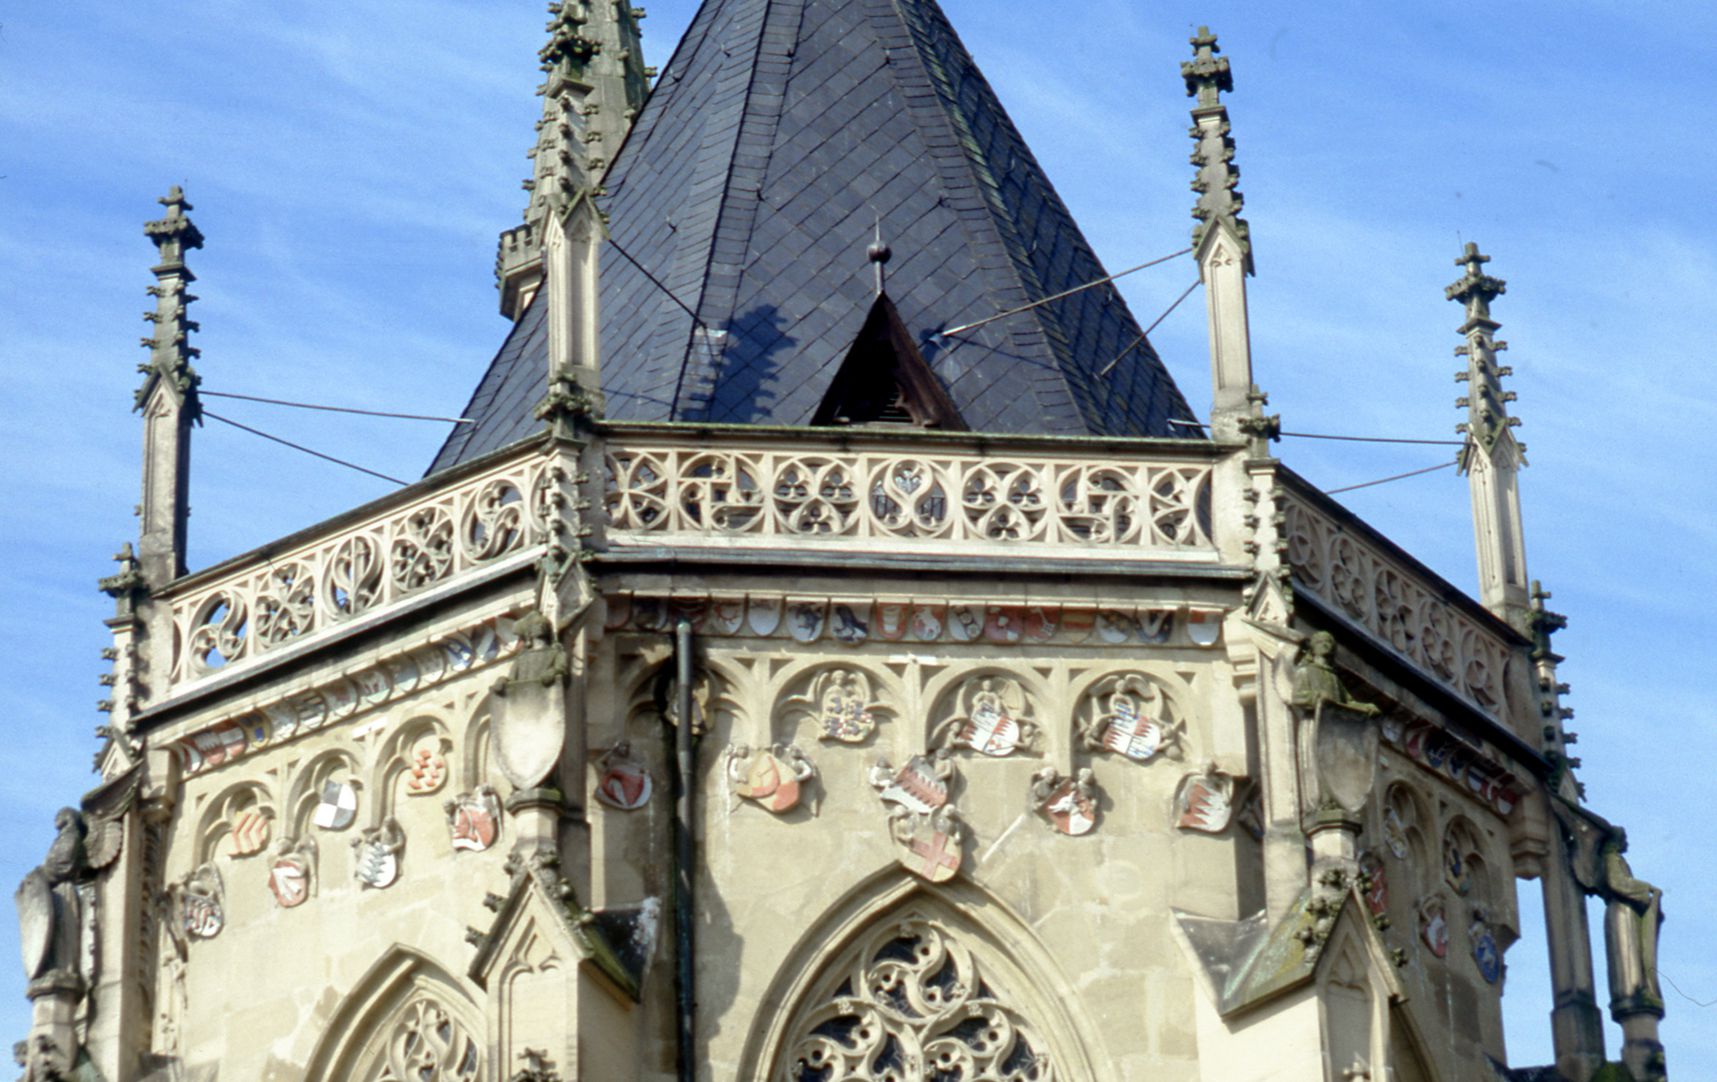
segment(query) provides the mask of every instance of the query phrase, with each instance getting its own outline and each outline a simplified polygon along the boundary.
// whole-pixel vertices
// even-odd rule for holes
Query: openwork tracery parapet
[[[175,631],[169,685],[185,684],[308,639],[404,601],[466,573],[526,552],[548,540],[564,487],[570,482],[560,461],[533,453],[520,455],[460,483],[431,491],[412,503],[392,505],[360,522],[318,532],[314,537],[282,552],[259,554],[208,580],[192,579],[188,589],[167,592]]]
[[[1387,552],[1355,529],[1348,529],[1295,493],[1284,499],[1289,559],[1300,587],[1317,595],[1331,608],[1352,620],[1415,666],[1495,717],[1508,714],[1505,671],[1511,649],[1504,637],[1444,599],[1445,584]]]
[[[1054,455],[987,448],[910,447],[837,451],[736,435],[701,445],[631,434],[608,445],[605,496],[611,543],[662,543],[664,534],[742,540],[747,544],[798,545],[806,541],[867,541],[892,550],[953,543],[1033,544],[1035,553],[1057,548],[1080,554],[1099,548],[1107,559],[1127,550],[1160,552],[1211,549],[1211,465],[1197,458],[1086,451]]]

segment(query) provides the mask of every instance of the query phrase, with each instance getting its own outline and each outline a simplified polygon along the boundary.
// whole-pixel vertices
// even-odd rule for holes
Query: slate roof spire
[[[1107,277],[1103,267],[935,0],[705,0],[602,182],[611,238],[602,254],[603,386],[609,419],[799,425],[810,424],[875,304],[874,282],[853,273],[853,257],[879,230],[895,248],[887,292],[913,345],[970,429],[994,432],[1183,437],[1168,421],[1193,416],[1148,342],[1106,376],[1101,371],[1142,334],[1117,289],[1107,284],[1029,308],[1034,302]],[[529,415],[543,372],[541,315],[525,312],[479,385],[465,414],[477,421],[452,436],[434,465],[438,469],[520,438],[533,429]],[[940,331],[1027,307],[958,336]],[[1161,236],[1115,243],[1158,248]]]
[[[623,141],[648,91],[648,71],[643,64],[638,24],[644,13],[624,0],[554,0],[549,4],[548,41],[538,53],[545,80],[536,92],[544,98],[543,115],[537,123],[537,142],[530,152],[534,172],[523,184],[530,196],[522,224],[501,234],[496,269],[502,314],[517,320],[541,281],[540,261],[544,220],[553,211],[567,209],[580,191],[595,189]]]

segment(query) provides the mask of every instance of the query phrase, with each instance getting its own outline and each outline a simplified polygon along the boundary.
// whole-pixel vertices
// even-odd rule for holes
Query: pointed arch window
[[[376,1045],[371,1050],[367,1069],[357,1076],[367,1082],[478,1082],[482,1075],[482,1056],[477,1042],[453,1014],[433,998],[421,996],[408,1003],[390,1019]]]
[[[396,946],[388,950],[350,992],[320,1038],[303,1074],[306,1082],[485,1082],[487,1057],[482,1017],[460,983],[431,959],[408,948]]]
[[[1030,1022],[993,985],[973,954],[938,921],[916,915],[878,925],[832,963],[791,1023],[788,1050],[779,1079],[794,1082],[1052,1082],[1058,1079],[1043,1042]]]

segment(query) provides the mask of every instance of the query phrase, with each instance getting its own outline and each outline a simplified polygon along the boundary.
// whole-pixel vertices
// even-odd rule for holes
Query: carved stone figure
[[[1352,699],[1334,668],[1335,637],[1320,631],[1311,635],[1295,665],[1292,680],[1292,703],[1300,713],[1299,739],[1306,812],[1351,821],[1365,805],[1375,779],[1380,733],[1373,720],[1382,712],[1377,706]]]
[[[54,979],[93,980],[94,891],[91,882],[99,866],[91,859],[90,845],[94,844],[103,866],[118,857],[119,824],[99,824],[93,841],[84,816],[73,808],[63,808],[55,815],[56,835],[41,865],[26,874],[15,895],[20,925],[20,945],[26,978],[31,981]]]
[[[545,616],[534,610],[521,617],[514,627],[526,645],[515,659],[507,676],[495,683],[493,714],[496,762],[507,779],[519,789],[541,786],[559,761],[565,736],[564,687],[571,669],[569,656]]]
[[[1329,703],[1368,717],[1375,717],[1381,712],[1375,705],[1357,701],[1350,696],[1334,668],[1333,659],[1336,646],[1334,635],[1320,630],[1311,636],[1294,668],[1293,679],[1293,704],[1305,711],[1315,711],[1321,704]]]
[[[1613,1011],[1624,1013],[1637,1011],[1662,1013],[1664,1005],[1657,974],[1658,937],[1662,918],[1661,906],[1662,890],[1634,876],[1624,855],[1628,846],[1625,830],[1617,827],[1602,844],[1598,893],[1606,900],[1606,940]]]

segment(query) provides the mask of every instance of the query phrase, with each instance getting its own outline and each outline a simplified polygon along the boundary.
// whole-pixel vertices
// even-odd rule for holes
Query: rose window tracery
[[[1044,1045],[1026,1020],[994,991],[970,952],[932,920],[917,917],[885,924],[867,936],[833,973],[839,982],[798,1019],[780,1078],[793,1082],[1053,1082],[1057,1077]]]

